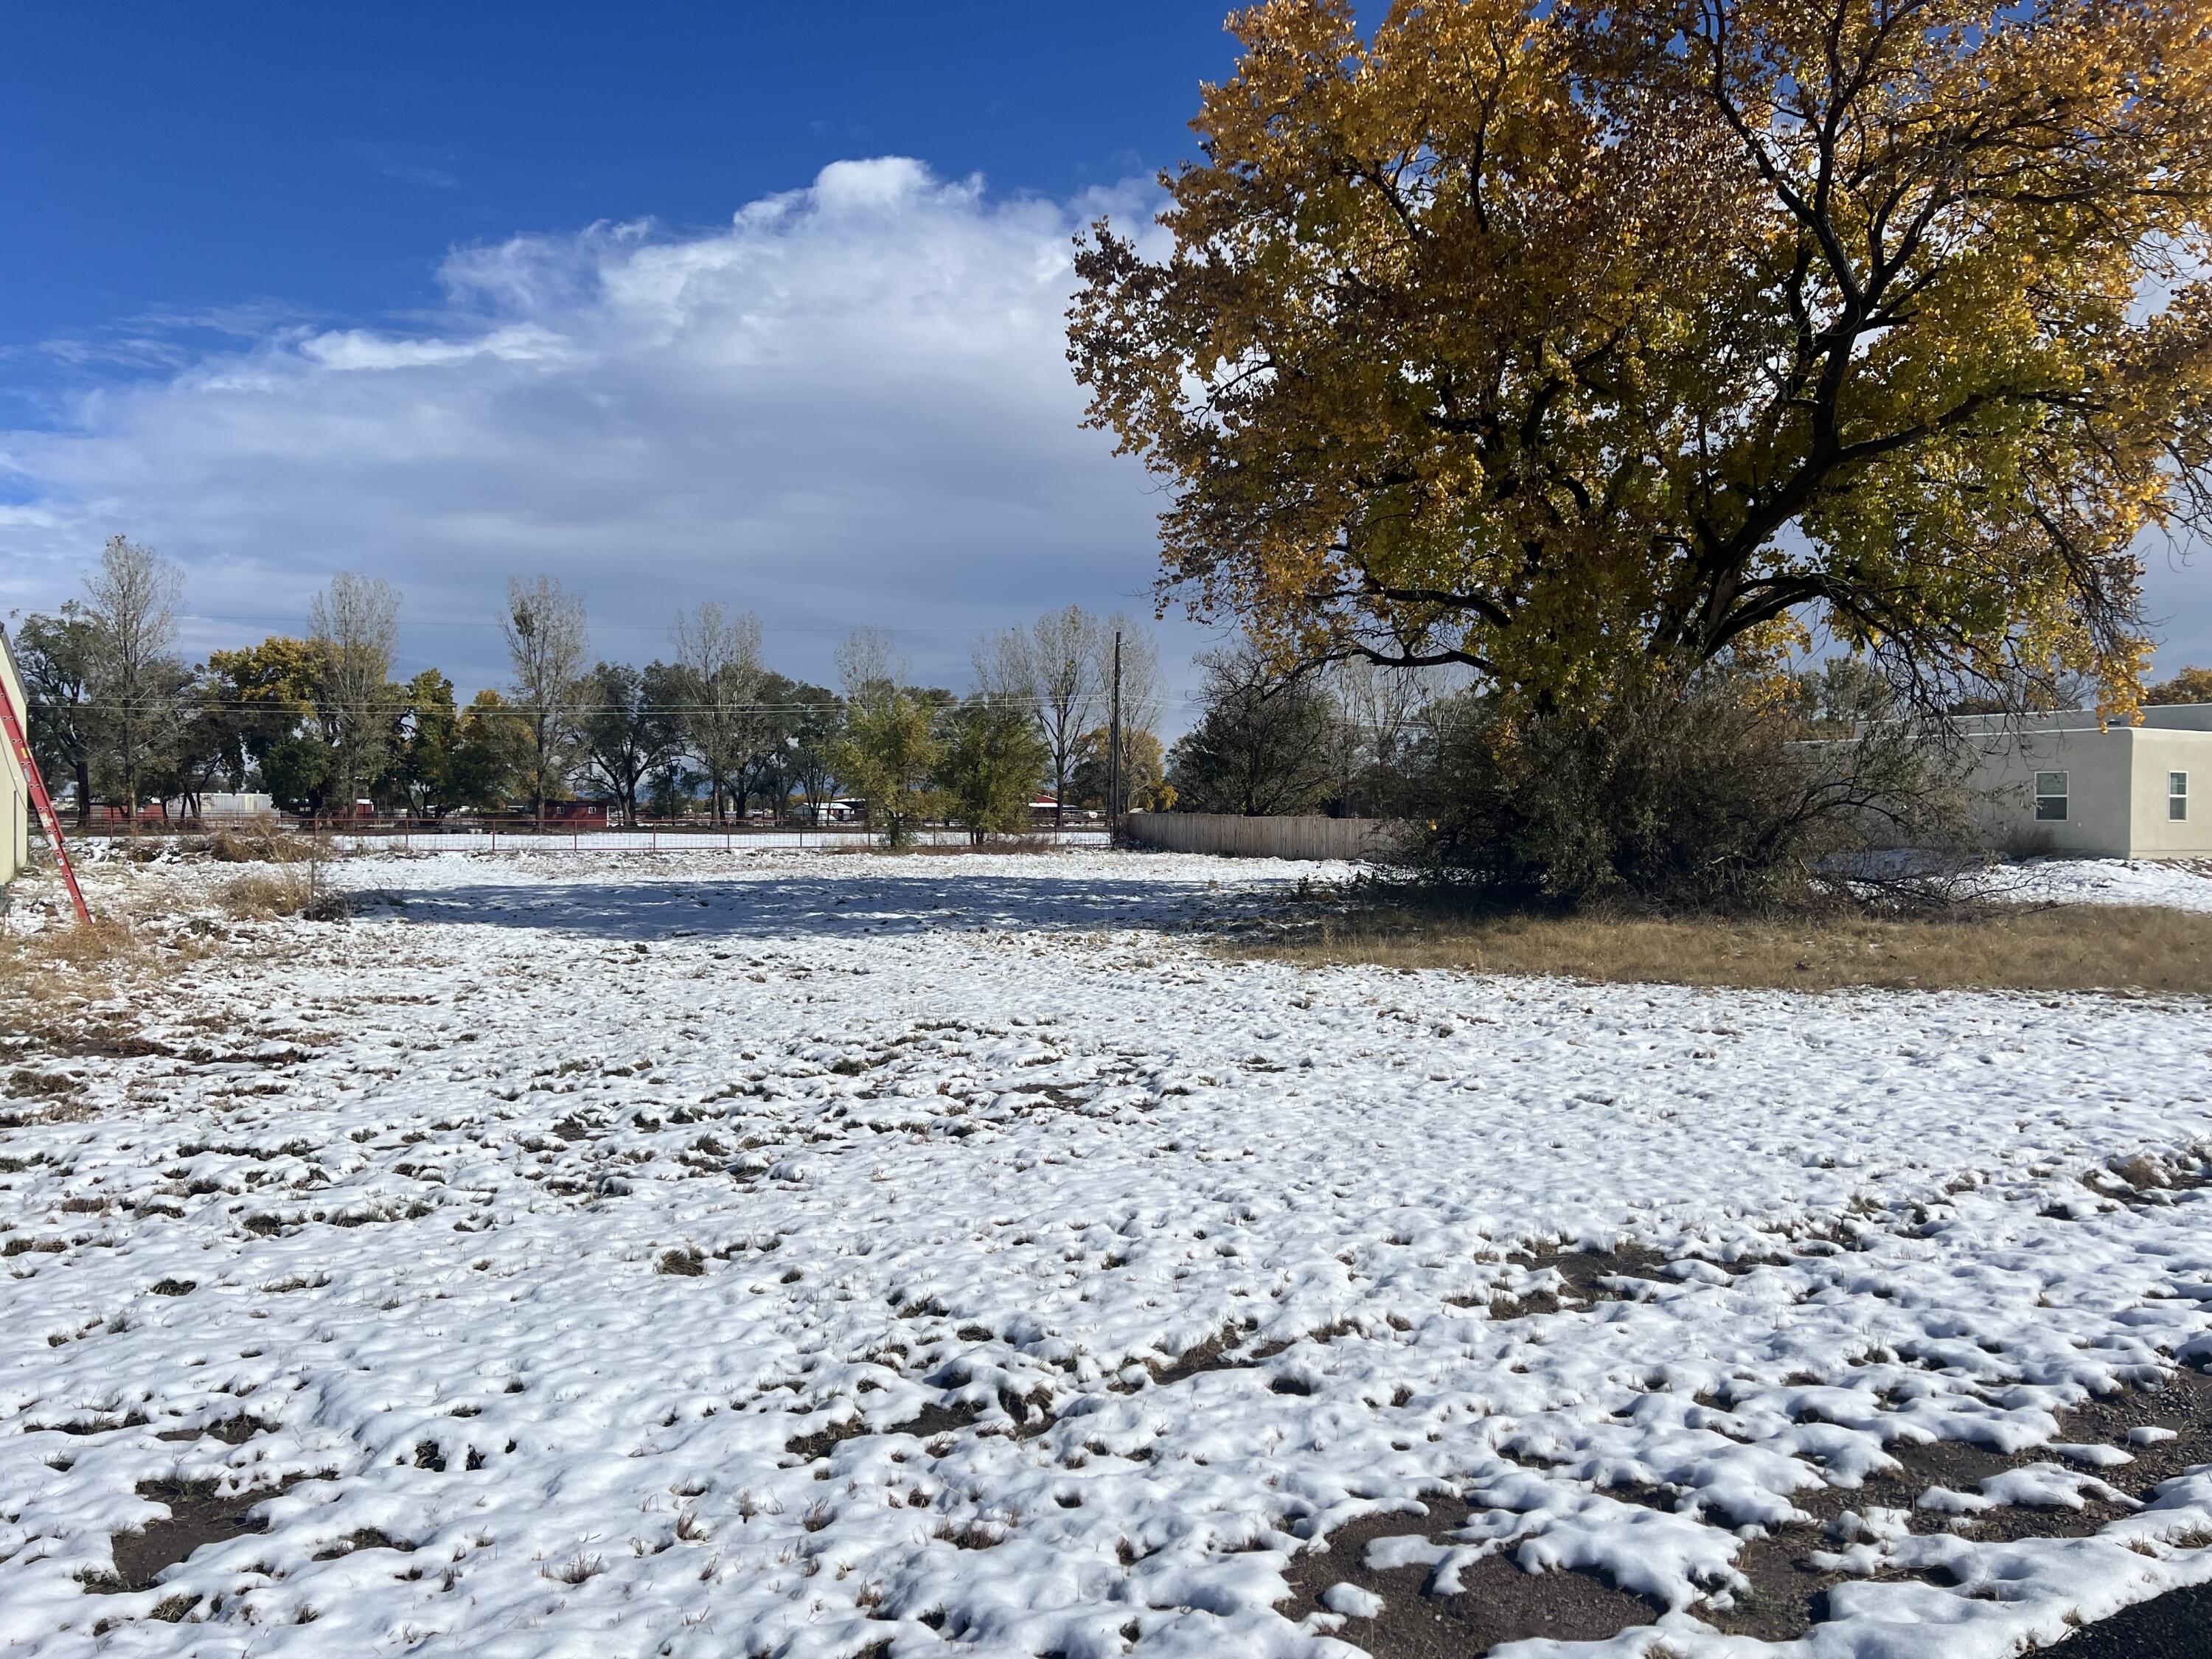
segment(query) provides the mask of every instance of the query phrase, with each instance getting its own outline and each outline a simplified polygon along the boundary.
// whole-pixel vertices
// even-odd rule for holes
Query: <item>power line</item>
[[[228,613],[181,612],[179,621],[245,623],[258,626],[306,628],[308,620],[304,617]],[[421,627],[497,629],[498,617],[482,618],[427,617],[409,614],[404,618],[404,628]],[[624,633],[670,632],[666,624],[635,623],[609,623],[587,620],[587,632]],[[854,630],[851,624],[775,624],[774,633],[845,635]],[[891,631],[900,635],[957,635],[972,638],[980,631],[973,627],[928,627],[902,624]]]
[[[30,709],[46,712],[114,713],[149,712],[169,706],[185,710],[234,709],[277,714],[313,714],[335,705],[310,702],[304,705],[277,699],[214,699],[180,695],[173,698],[150,697],[142,702],[107,699],[58,702],[31,701]],[[618,705],[543,705],[503,701],[492,708],[475,711],[521,714],[563,714],[574,716],[622,714],[802,714],[823,711],[820,703],[752,704],[656,703],[629,707]],[[993,702],[1031,709],[1058,708],[1058,699],[996,693],[988,695]],[[1166,700],[1195,704],[1204,701],[1198,692],[1169,693]],[[422,712],[415,703],[404,702],[384,707],[382,711],[398,714]],[[471,712],[472,704],[455,703],[454,713]]]

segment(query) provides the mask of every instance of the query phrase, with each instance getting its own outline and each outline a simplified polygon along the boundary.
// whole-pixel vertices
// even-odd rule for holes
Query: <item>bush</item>
[[[295,915],[309,921],[341,921],[350,913],[345,895],[319,887],[309,873],[287,870],[251,872],[231,878],[216,894],[216,902],[229,916],[238,921],[270,921]]]
[[[1494,698],[1470,695],[1438,705],[1430,768],[1413,785],[1417,819],[1424,824],[1416,859],[1435,874],[1504,900],[1577,907],[1610,902],[1665,911],[1745,908],[1834,900],[1844,894],[1837,870],[1880,844],[1948,845],[1960,836],[1960,799],[1930,746],[1904,722],[1820,726],[1802,686],[1794,696],[1771,681],[1712,674],[1679,683],[1654,678],[1583,710],[1521,713]]]
[[[234,920],[265,921],[299,914],[311,900],[313,892],[305,875],[290,872],[243,874],[227,882],[214,894],[218,905]]]

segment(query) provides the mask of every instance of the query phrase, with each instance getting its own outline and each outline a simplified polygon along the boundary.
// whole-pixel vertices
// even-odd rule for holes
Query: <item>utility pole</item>
[[[1117,629],[1115,636],[1109,763],[1108,813],[1109,838],[1119,836],[1123,809],[1122,793],[1121,665],[1122,631]]]

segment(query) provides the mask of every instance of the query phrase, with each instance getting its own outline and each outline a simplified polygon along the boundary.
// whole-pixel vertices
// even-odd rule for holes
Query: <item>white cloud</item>
[[[891,626],[919,672],[957,684],[975,634],[1065,603],[1143,611],[1157,560],[1151,482],[1100,434],[1085,431],[1061,339],[1073,231],[1106,206],[1126,225],[1146,216],[1140,198],[994,200],[978,180],[945,182],[910,159],[881,158],[830,166],[811,186],[747,204],[725,229],[684,235],[632,223],[456,250],[442,264],[443,311],[406,330],[319,329],[289,321],[188,360],[161,377],[81,391],[53,428],[0,434],[0,532],[16,553],[0,571],[0,611],[58,603],[107,534],[124,531],[185,563],[195,650],[301,625],[308,595],[337,568],[370,569],[401,585],[406,659],[442,665],[466,686],[501,678],[494,613],[507,574],[550,571],[586,592],[600,653],[641,659],[661,652],[677,606],[708,597],[762,614],[772,661],[821,678],[836,635],[858,623]],[[1185,658],[1195,630],[1172,628],[1165,657]]]
[[[52,428],[0,434],[0,612],[58,604],[108,534],[124,531],[185,563],[195,651],[303,626],[308,595],[337,568],[373,570],[402,586],[406,665],[439,664],[468,688],[504,678],[493,617],[507,574],[550,570],[586,594],[600,653],[641,660],[664,651],[672,612],[701,597],[760,612],[771,659],[790,672],[826,679],[835,639],[853,624],[889,625],[921,675],[957,686],[975,635],[1067,603],[1143,612],[1157,562],[1152,482],[1080,419],[1061,340],[1073,231],[1107,207],[1125,227],[1147,219],[1146,197],[993,199],[978,179],[942,181],[916,161],[888,157],[832,164],[811,185],[744,205],[726,228],[681,235],[636,222],[454,250],[443,263],[444,309],[404,330],[329,329],[269,301],[212,316],[134,319],[129,343],[79,356],[132,365],[144,378],[118,385],[92,372]],[[2166,638],[2159,668],[2212,662],[2212,612],[2202,573],[2148,547],[2147,605]],[[1178,685],[1200,631],[1171,618],[1161,656]]]

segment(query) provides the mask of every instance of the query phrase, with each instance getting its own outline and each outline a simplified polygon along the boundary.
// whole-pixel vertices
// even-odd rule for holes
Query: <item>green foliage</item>
[[[817,809],[830,799],[834,777],[829,752],[843,723],[844,711],[841,700],[826,688],[805,683],[794,683],[787,694],[790,707],[782,732],[781,788],[785,800],[794,793]]]
[[[488,689],[478,693],[462,714],[447,786],[451,806],[477,811],[495,810],[521,793],[530,784],[537,751],[532,727],[497,692]]]
[[[323,683],[324,654],[308,641],[271,635],[257,646],[209,653],[203,694],[210,720],[209,738],[224,769],[241,783],[251,772],[258,772],[264,788],[279,805],[292,811],[320,811],[333,772],[326,755],[318,758],[307,752],[311,747],[328,747],[313,729]]]
[[[932,806],[928,783],[939,763],[941,746],[933,733],[934,723],[931,704],[907,693],[883,688],[849,711],[846,732],[829,747],[829,757],[834,774],[846,790],[866,801],[871,823],[895,848],[908,846]]]
[[[495,691],[480,692],[466,711],[457,708],[453,684],[435,669],[418,672],[400,691],[404,732],[381,787],[412,811],[441,819],[455,810],[489,811],[503,805],[517,791],[530,756],[530,733]]]
[[[334,696],[331,677],[333,653],[326,642],[271,635],[255,647],[210,653],[201,685],[196,723],[184,745],[185,759],[198,758],[207,769],[226,774],[235,788],[258,775],[263,789],[284,810],[314,814],[346,806],[349,768],[353,788],[375,800],[418,805],[424,800],[423,768],[431,764],[421,722],[438,719],[437,685],[443,684],[444,711],[450,720],[453,688],[432,670],[405,685],[370,685],[356,672],[347,700]]]
[[[402,707],[402,735],[392,754],[380,791],[403,800],[410,811],[442,817],[457,803],[452,799],[454,754],[460,739],[460,724],[452,681],[434,669],[424,669],[398,692]]]
[[[302,730],[288,732],[263,747],[257,766],[263,787],[279,807],[293,811],[316,812],[330,804],[328,798],[335,771],[335,759],[330,746]]]
[[[1053,757],[1031,714],[1011,699],[985,694],[971,697],[951,714],[936,773],[948,816],[969,829],[979,845],[989,833],[1017,833],[1030,829],[1035,792]]]
[[[657,660],[641,671],[629,665],[601,661],[586,676],[580,729],[586,768],[613,796],[631,823],[636,821],[641,786],[682,741],[682,721],[674,710],[683,699],[683,672]]]
[[[2212,703],[2212,669],[2189,665],[2182,669],[2171,678],[2151,687],[2146,691],[2143,700],[2147,705],[2166,705],[2191,703]]]
[[[14,650],[29,705],[27,734],[35,757],[50,786],[58,789],[65,779],[76,782],[80,823],[88,819],[91,805],[90,769],[96,734],[93,702],[96,669],[96,625],[78,601],[66,601],[55,616],[34,615],[23,617],[14,635]]]
[[[1941,847],[1960,835],[1962,801],[1940,763],[1942,750],[1904,721],[1861,728],[1858,719],[1884,711],[1861,677],[1845,668],[1778,690],[1771,677],[1709,672],[1687,685],[1657,675],[1613,700],[1601,718],[1562,711],[1528,715],[1502,696],[1467,694],[1438,705],[1430,765],[1413,782],[1415,811],[1425,814],[1422,859],[1434,872],[1506,901],[1582,906],[1605,902],[1670,910],[1732,909],[1802,902],[1822,890],[1821,870],[1880,843]]]

